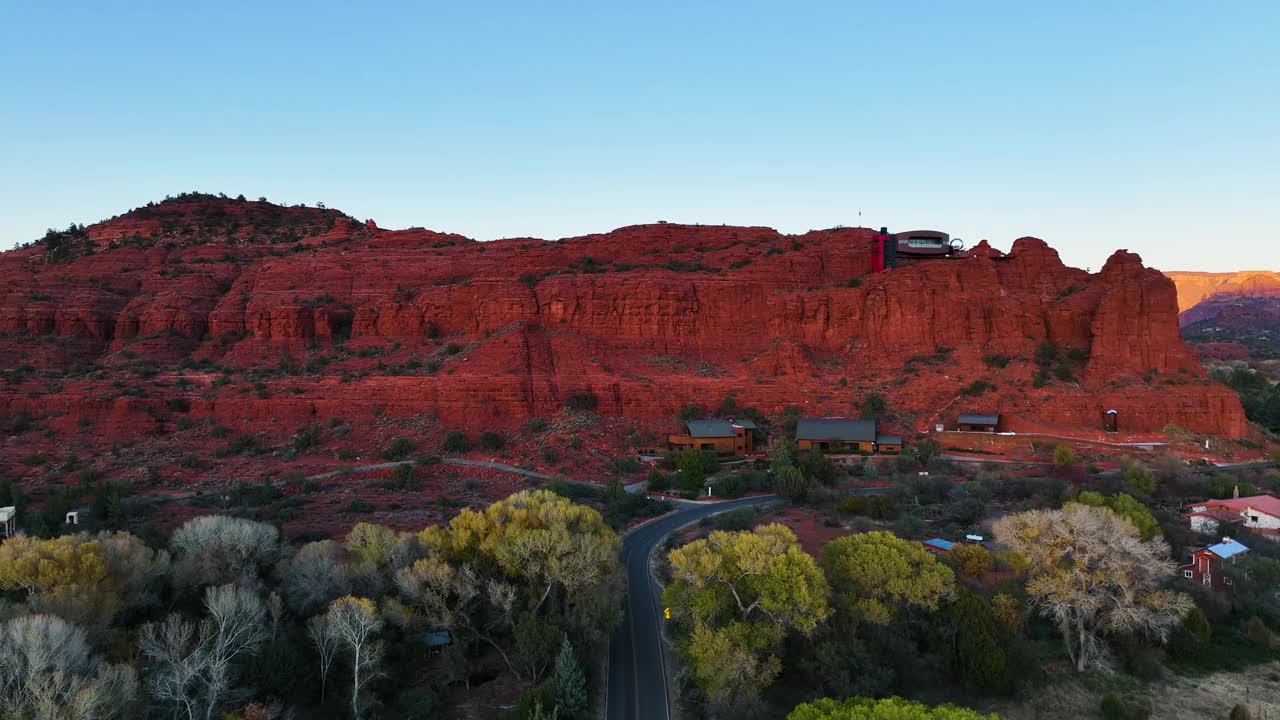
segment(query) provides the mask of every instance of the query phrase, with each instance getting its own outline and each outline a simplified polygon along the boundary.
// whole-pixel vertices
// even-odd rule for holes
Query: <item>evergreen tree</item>
[[[553,680],[556,704],[560,711],[570,718],[578,717],[586,710],[588,701],[585,677],[581,666],[566,635],[563,640],[555,665]]]

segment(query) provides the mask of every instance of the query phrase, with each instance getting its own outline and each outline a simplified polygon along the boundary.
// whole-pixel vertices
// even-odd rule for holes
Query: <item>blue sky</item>
[[[0,248],[36,238],[46,227],[94,221],[182,190],[237,193],[289,203],[320,201],[386,227],[424,226],[483,239],[524,235],[555,238],[655,220],[769,225],[791,233],[838,224],[940,229],[1005,248],[1019,235],[1043,236],[1072,264],[1097,270],[1114,248],[1126,247],[1161,269],[1280,269],[1280,5],[1274,2],[984,3],[482,3],[216,3],[59,3],[5,3],[0,20]]]

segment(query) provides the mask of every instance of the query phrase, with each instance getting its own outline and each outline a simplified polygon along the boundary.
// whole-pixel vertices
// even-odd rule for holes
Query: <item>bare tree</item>
[[[153,695],[158,699],[172,704],[192,720],[202,714],[208,720],[218,708],[234,698],[234,660],[244,653],[253,651],[266,637],[264,622],[266,611],[261,599],[251,591],[231,584],[206,589],[204,604],[208,615],[197,626],[172,614],[163,622],[144,625],[139,635],[139,646],[153,664],[149,682]]]
[[[285,566],[282,579],[284,596],[291,608],[299,614],[306,616],[321,610],[334,600],[350,592],[350,570],[339,560],[342,547],[331,539],[304,544]]]
[[[273,643],[277,639],[279,623],[284,613],[284,605],[279,593],[273,591],[269,593],[267,600],[266,608],[271,621],[271,629],[270,636]]]
[[[1163,642],[1171,628],[1181,621],[1193,604],[1187,595],[1161,589],[1162,583],[1171,576],[1176,566],[1169,558],[1170,548],[1161,538],[1143,542],[1134,524],[1107,509],[1071,503],[1060,510],[1035,510],[1006,516],[995,524],[995,537],[1029,562],[1027,589],[1035,608],[1058,623],[1068,654],[1078,671],[1108,667],[1108,649],[1103,636],[1117,634],[1143,634]]]
[[[334,601],[324,617],[324,621],[340,646],[348,656],[352,671],[352,718],[356,720],[360,719],[361,707],[359,697],[363,687],[378,674],[378,668],[384,652],[383,643],[375,638],[384,623],[375,604],[369,599],[347,596]]]
[[[171,545],[178,558],[175,576],[194,585],[214,585],[258,578],[262,570],[275,562],[280,554],[278,530],[271,525],[246,519],[223,516],[200,516],[189,521],[172,534]]]
[[[470,565],[453,566],[435,555],[418,561],[396,572],[396,584],[403,596],[422,610],[427,621],[432,627],[444,629],[486,643],[499,653],[512,673],[519,679],[521,674],[505,649],[498,641],[498,632],[512,626],[516,592],[513,586],[497,580],[483,580]]]
[[[327,677],[338,648],[338,639],[334,633],[332,627],[327,621],[327,615],[312,617],[307,623],[307,633],[315,646],[319,657],[321,677],[321,701],[323,702],[325,696]]]
[[[128,713],[137,691],[136,673],[130,666],[104,664],[93,656],[85,632],[77,626],[53,615],[25,615],[0,624],[0,642],[5,650],[0,656],[0,700],[7,711],[32,720],[96,720],[122,716]]]

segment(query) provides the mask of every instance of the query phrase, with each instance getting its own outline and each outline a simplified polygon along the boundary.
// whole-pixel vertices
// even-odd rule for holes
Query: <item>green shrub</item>
[[[166,401],[167,408],[172,412],[183,413],[189,412],[190,408],[190,404],[188,400],[184,398],[171,398]]]
[[[398,461],[403,460],[409,456],[415,449],[414,444],[406,438],[402,437],[395,437],[382,453],[383,459],[389,461]]]
[[[450,431],[446,435],[441,447],[444,452],[464,453],[470,450],[470,442],[466,434],[461,431]]]
[[[718,530],[731,531],[744,531],[749,530],[753,527],[757,514],[754,508],[744,507],[735,509],[715,516],[712,520],[713,527]]]
[[[1243,628],[1245,636],[1251,644],[1258,648],[1267,649],[1271,648],[1274,643],[1274,635],[1263,619],[1255,615],[1247,620]]]
[[[525,425],[525,430],[532,433],[541,432],[546,430],[548,426],[547,419],[536,417],[528,420]]]
[[[1124,703],[1118,695],[1109,692],[1102,698],[1100,710],[1104,720],[1126,720],[1127,713]]]
[[[372,512],[376,509],[374,505],[366,501],[357,499],[350,502],[350,504],[345,508],[344,512],[349,513],[367,513]]]
[[[505,438],[501,433],[493,431],[484,431],[480,437],[480,443],[481,447],[487,450],[499,450],[503,448],[505,444]]]
[[[866,395],[861,404],[861,417],[867,419],[872,419],[877,418],[883,415],[887,408],[887,401],[881,394],[872,392]]]
[[[1010,364],[1011,359],[1008,355],[990,353],[983,355],[983,361],[986,366],[992,368],[1005,368]]]

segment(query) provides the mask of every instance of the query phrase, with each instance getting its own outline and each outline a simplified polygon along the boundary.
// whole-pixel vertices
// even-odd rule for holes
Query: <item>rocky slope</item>
[[[51,433],[87,432],[111,439],[168,429],[181,417],[210,418],[225,426],[290,431],[312,421],[432,414],[449,428],[509,428],[572,403],[657,425],[687,402],[718,406],[727,396],[771,414],[793,405],[808,413],[848,414],[873,391],[887,398],[892,424],[903,430],[924,430],[966,409],[999,410],[1010,429],[1093,432],[1107,408],[1119,409],[1125,430],[1155,433],[1170,424],[1220,436],[1244,436],[1248,427],[1232,392],[1211,382],[1179,336],[1175,284],[1130,253],[1119,250],[1096,275],[1064,266],[1044,241],[1021,237],[1005,255],[982,243],[963,259],[932,261],[872,274],[872,230],[846,227],[786,237],[769,228],[654,224],[558,241],[515,239],[481,243],[420,228],[388,232],[335,211],[204,196],[184,196],[0,254],[0,362],[8,371],[0,395],[1,423],[39,419]]]

